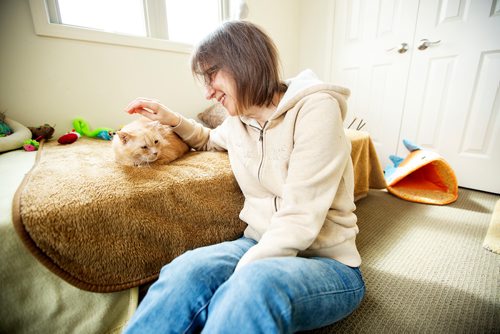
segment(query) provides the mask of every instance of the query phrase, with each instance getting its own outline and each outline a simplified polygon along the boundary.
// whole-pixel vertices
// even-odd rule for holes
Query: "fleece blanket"
[[[110,141],[82,138],[70,145],[60,145],[55,142],[46,143],[39,151],[38,161],[17,192],[13,208],[13,219],[16,230],[27,247],[46,267],[70,283],[84,290],[103,292],[122,290],[154,280],[163,265],[189,249],[236,238],[243,233],[244,224],[237,218],[244,200],[232,173],[226,153],[214,152],[191,152],[171,164],[139,168],[118,166],[114,161]]]
[[[84,290],[103,292],[117,291],[140,285],[156,279],[162,266],[189,249],[237,238],[242,234],[245,225],[238,217],[243,204],[243,197],[232,173],[226,152],[191,152],[170,164],[138,168],[119,166],[114,162],[110,142],[96,139],[81,138],[71,145],[62,145],[52,142],[43,145],[39,151],[36,164],[17,191],[13,207],[13,219],[16,231],[27,248],[50,270],[68,282]],[[355,197],[360,198],[366,195],[368,188],[386,188],[382,172],[368,134],[357,131],[347,132],[352,144],[352,153],[355,169]]]
[[[374,145],[367,132],[350,129],[346,129],[346,136],[350,139],[352,148],[351,151],[351,156],[354,172],[354,197],[356,201],[367,196],[369,189],[382,189],[386,188],[386,184],[384,176]]]

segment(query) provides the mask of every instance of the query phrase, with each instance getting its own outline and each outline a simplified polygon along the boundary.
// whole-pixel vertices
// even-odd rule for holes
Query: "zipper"
[[[266,121],[260,130],[260,133],[259,140],[261,144],[261,158],[258,170],[258,179],[260,183],[261,181],[261,172],[264,159],[264,140],[263,136],[264,134],[264,130],[268,122],[269,121]]]
[[[261,179],[261,173],[264,157],[264,131],[268,121],[266,121],[262,127],[263,128],[259,128],[255,126],[249,124],[249,126],[259,131],[259,141],[261,145],[261,157],[257,173],[258,179],[260,183]]]

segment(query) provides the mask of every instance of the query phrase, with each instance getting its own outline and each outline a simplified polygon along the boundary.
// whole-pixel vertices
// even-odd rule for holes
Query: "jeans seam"
[[[311,295],[305,297],[298,300],[297,301],[296,303],[302,303],[306,301],[320,297],[329,295],[333,295],[345,293],[354,293],[359,291],[365,289],[365,285],[363,283],[363,285],[357,288],[353,289],[347,289],[340,291],[334,291],[319,293],[311,296]]]
[[[195,314],[192,320],[185,330],[181,333],[185,334],[188,333],[188,332],[193,325],[197,317],[202,311],[206,309],[210,302],[208,302],[202,306]]]

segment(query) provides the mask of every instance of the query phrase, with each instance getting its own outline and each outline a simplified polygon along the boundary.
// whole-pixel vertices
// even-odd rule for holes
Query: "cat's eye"
[[[156,140],[154,142],[155,144],[159,144],[157,143],[160,141]]]
[[[145,150],[146,148],[147,150],[147,146],[142,146],[141,148]]]

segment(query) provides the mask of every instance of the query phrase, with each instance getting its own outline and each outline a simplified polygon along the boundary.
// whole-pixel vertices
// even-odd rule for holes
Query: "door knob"
[[[422,39],[421,38],[420,43],[417,48],[420,50],[424,50],[431,46],[438,44],[442,41],[440,40],[434,41],[430,41],[427,39]]]
[[[387,51],[391,51],[395,49],[397,49],[397,52],[402,54],[403,53],[407,52],[409,48],[408,43],[404,43],[404,42],[397,46],[389,49],[387,49]]]

